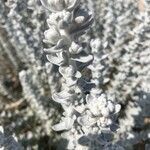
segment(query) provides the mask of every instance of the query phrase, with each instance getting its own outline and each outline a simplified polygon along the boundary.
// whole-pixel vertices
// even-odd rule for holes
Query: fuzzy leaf
[[[85,92],[89,92],[91,89],[95,87],[95,84],[90,82],[85,81],[85,80],[81,78],[79,79],[78,80],[77,85]]]
[[[65,118],[63,121],[53,126],[52,129],[56,131],[69,130],[71,129],[74,123],[74,119],[69,118]]]
[[[51,63],[59,66],[63,63],[63,59],[56,56],[48,55],[46,55],[47,58],[50,63],[51,61]]]
[[[67,91],[63,91],[59,93],[54,93],[52,96],[53,100],[59,103],[63,104],[67,104],[67,100],[70,99],[71,95],[71,93],[70,95]]]
[[[45,48],[44,51],[46,54],[57,53],[62,52],[62,49],[56,49],[56,47],[51,47],[53,48]]]

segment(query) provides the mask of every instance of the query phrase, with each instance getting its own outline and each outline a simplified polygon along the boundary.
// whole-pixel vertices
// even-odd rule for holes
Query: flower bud
[[[58,30],[53,26],[52,27],[44,32],[45,38],[45,42],[53,44],[57,44],[57,43],[61,38],[61,36]]]

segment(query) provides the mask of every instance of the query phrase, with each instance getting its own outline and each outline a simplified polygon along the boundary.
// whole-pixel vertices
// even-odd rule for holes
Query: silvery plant
[[[91,70],[87,68],[93,61],[93,56],[88,49],[89,44],[82,40],[82,35],[85,34],[86,30],[89,29],[93,22],[93,18],[92,14],[81,7],[79,0],[71,0],[67,1],[63,0],[54,0],[56,1],[48,0],[41,0],[42,5],[52,12],[47,20],[48,25],[49,29],[44,32],[45,39],[43,40],[47,45],[48,48],[44,49],[48,60],[59,67],[59,72],[62,76],[64,80],[62,87],[60,92],[56,92],[52,93],[52,97],[54,101],[61,104],[64,110],[62,118],[60,122],[52,127],[56,131],[64,131],[62,135],[69,140],[67,149],[99,149],[101,148],[106,149],[110,146],[113,146],[111,142],[113,135],[113,131],[116,131],[117,127],[114,121],[117,113],[120,111],[121,106],[114,101],[110,95],[110,97],[101,92],[95,84],[91,82],[90,74],[83,75],[83,69],[86,73]]]
[[[63,150],[68,149],[75,150],[91,150],[95,149],[102,150],[131,150],[135,149],[146,150],[150,150],[150,133],[149,122],[150,92],[150,54],[149,50],[150,36],[150,0],[42,0],[1,0],[0,5],[0,149],[25,149],[30,150],[45,149],[54,149]]]

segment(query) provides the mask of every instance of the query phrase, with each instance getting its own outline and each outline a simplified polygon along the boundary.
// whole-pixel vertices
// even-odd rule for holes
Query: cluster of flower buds
[[[96,96],[91,94],[86,96],[86,108],[82,113],[81,117],[78,118],[79,123],[83,126],[91,126],[95,124],[101,128],[104,128],[112,125],[113,121],[111,119],[113,115],[117,114],[120,110],[120,108],[121,108],[119,104],[115,104],[112,99],[107,98],[105,94],[100,94],[102,95]]]

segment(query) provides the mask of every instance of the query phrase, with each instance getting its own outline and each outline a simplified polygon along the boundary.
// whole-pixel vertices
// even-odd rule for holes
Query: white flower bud
[[[45,38],[45,42],[47,42],[53,44],[58,44],[56,43],[60,40],[61,36],[58,30],[53,26],[52,27],[44,32]]]
[[[84,22],[85,18],[84,16],[79,16],[75,18],[75,22],[78,24],[82,24]]]
[[[110,101],[109,100],[107,106],[110,112],[113,112],[115,108],[114,106],[116,106]]]
[[[70,49],[69,47],[69,52],[72,54],[77,54],[81,52],[82,51],[82,47],[81,47],[77,44],[74,42],[72,42]]]
[[[101,112],[104,117],[108,117],[109,115],[109,109],[106,107],[102,109]]]

